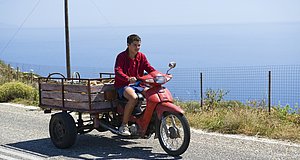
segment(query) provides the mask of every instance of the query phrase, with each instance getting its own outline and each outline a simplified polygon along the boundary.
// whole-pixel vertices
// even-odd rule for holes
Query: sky
[[[152,53],[146,57],[152,60],[160,56],[162,62],[169,61],[171,56],[163,53],[169,53],[185,66],[197,66],[201,64],[206,66],[225,65],[243,65],[286,64],[300,64],[300,48],[298,44],[300,32],[298,28],[300,21],[300,0],[178,0],[151,0],[147,1],[135,0],[69,0],[69,23],[71,35],[71,64],[78,64],[88,62],[95,63],[104,56],[110,59],[100,63],[112,66],[115,57],[111,55],[99,55],[99,53],[110,53],[114,55],[125,48],[124,40],[128,33],[119,33],[123,31],[128,31],[130,27],[137,29],[143,37],[143,51]],[[33,55],[38,59],[45,59],[54,63],[48,65],[59,65],[65,63],[64,56],[64,0],[0,0],[0,59],[25,63],[34,63],[22,53],[34,51]],[[106,30],[114,36],[93,33],[86,30],[77,30],[84,28],[110,28]],[[184,26],[199,25],[202,32],[193,34],[192,30],[185,34]],[[185,56],[182,52],[191,50],[198,51],[202,56],[198,59]],[[167,34],[160,37],[160,43],[155,41],[161,28],[149,27],[150,26],[165,26]],[[45,28],[60,30],[50,36],[43,33]],[[299,24],[294,26],[284,26],[278,25],[272,28],[272,24],[294,24]],[[250,26],[254,24],[268,24],[265,26],[257,28]],[[60,49],[59,56],[54,55],[55,49]],[[175,40],[185,38],[185,44]],[[87,45],[93,37],[93,46]],[[27,29],[33,29],[37,30],[26,33]],[[143,34],[145,28],[140,28],[146,26],[147,34]],[[180,30],[173,26],[183,26]],[[81,55],[86,52],[90,52],[90,55]],[[160,61],[154,65],[161,66]],[[31,47],[28,41],[35,45]],[[49,60],[54,57],[58,57],[54,60]],[[199,31],[199,28],[191,28]],[[151,37],[152,32],[156,34]],[[113,47],[109,47],[112,43]]]
[[[179,0],[152,0],[148,1],[134,0],[69,0],[69,5],[70,27],[93,27],[106,26],[111,27],[145,25],[182,25],[205,24],[251,23],[261,23],[300,22],[300,0],[189,0],[185,1]],[[48,28],[64,26],[64,0],[0,0],[0,27],[19,27],[23,24],[24,28],[29,27],[38,28],[43,27]]]

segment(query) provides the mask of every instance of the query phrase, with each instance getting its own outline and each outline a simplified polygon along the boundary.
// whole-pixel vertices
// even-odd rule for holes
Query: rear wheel
[[[189,145],[190,139],[190,128],[187,120],[184,115],[179,114],[175,113],[166,113],[162,118],[159,127],[159,136],[158,136],[160,144],[164,150],[165,151],[170,155],[174,156],[178,156],[185,152],[187,149]]]
[[[52,142],[57,148],[61,148],[62,149],[71,147],[75,142],[76,140],[77,134],[77,130],[75,122],[72,116],[69,114],[65,112],[61,112],[53,115],[52,115],[49,126],[50,137]]]

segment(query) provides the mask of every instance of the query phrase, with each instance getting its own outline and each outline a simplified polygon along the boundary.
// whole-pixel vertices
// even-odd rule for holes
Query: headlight
[[[166,80],[165,76],[160,75],[155,77],[155,82],[159,84],[163,84],[166,83],[167,79]]]

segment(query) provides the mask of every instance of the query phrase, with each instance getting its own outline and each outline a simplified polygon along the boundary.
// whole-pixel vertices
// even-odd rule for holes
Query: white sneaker
[[[125,136],[129,136],[132,134],[129,132],[129,128],[128,125],[122,125],[119,127],[119,131],[121,135]]]

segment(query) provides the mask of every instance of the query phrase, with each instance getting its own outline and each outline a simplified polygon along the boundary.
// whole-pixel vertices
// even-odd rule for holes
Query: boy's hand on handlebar
[[[129,77],[128,80],[130,83],[135,83],[137,80],[137,78],[135,77]]]

